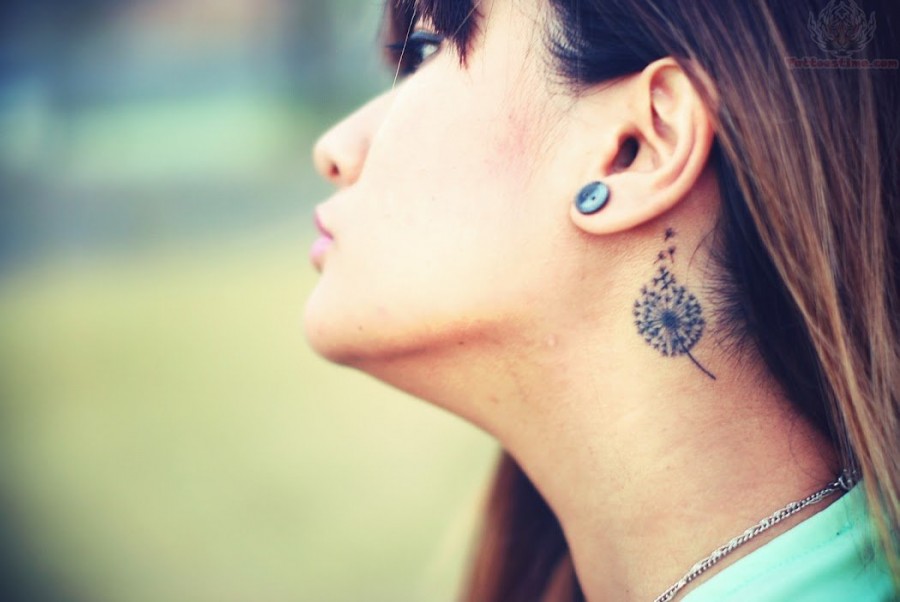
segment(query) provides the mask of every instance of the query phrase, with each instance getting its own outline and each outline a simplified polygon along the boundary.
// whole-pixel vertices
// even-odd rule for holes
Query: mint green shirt
[[[858,484],[830,506],[795,526],[711,577],[684,596],[683,602],[892,602],[900,600],[900,592],[894,589],[886,560],[878,545],[874,530],[869,519],[864,491]]]

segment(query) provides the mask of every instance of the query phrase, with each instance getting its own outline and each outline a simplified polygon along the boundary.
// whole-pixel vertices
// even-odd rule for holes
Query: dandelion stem
[[[709,371],[700,364],[693,356],[689,351],[686,351],[686,354],[696,366],[712,379],[716,381],[716,376]]]

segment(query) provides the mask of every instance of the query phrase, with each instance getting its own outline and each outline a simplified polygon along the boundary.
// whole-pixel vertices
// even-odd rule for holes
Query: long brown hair
[[[575,92],[600,82],[638,71],[655,59],[672,55],[682,66],[714,115],[716,138],[711,156],[722,195],[722,207],[714,236],[721,277],[715,284],[718,319],[736,345],[754,344],[791,399],[832,441],[844,464],[862,477],[869,506],[895,580],[900,574],[898,531],[900,523],[900,240],[898,221],[898,154],[900,150],[898,71],[894,69],[811,67],[792,58],[825,57],[806,24],[826,8],[824,0],[785,2],[774,0],[664,2],[660,0],[547,0],[562,27],[548,28],[547,45],[557,69]],[[583,601],[563,533],[555,516],[514,459],[504,451],[486,504],[483,524],[462,598],[468,602]],[[477,8],[470,0],[389,0],[395,31],[405,32],[418,10],[454,43],[464,62]],[[853,55],[855,59],[897,59],[896,12],[884,2],[874,10],[878,20],[875,38]]]

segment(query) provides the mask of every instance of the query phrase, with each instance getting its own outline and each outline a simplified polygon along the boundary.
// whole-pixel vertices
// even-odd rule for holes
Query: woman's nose
[[[386,106],[387,94],[374,99],[324,133],[316,143],[313,150],[313,161],[318,172],[327,180],[339,187],[349,186],[359,178],[367,157],[372,137],[379,124]]]
[[[368,142],[366,137],[348,126],[348,122],[344,121],[338,124],[321,136],[314,146],[313,158],[316,169],[326,180],[339,187],[347,186],[356,181],[362,169],[368,149]]]

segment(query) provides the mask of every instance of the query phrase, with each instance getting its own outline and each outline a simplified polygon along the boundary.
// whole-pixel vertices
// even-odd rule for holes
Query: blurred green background
[[[0,600],[88,602],[236,601],[452,601],[481,499],[497,450],[490,438],[449,414],[316,357],[305,345],[301,324],[302,306],[317,277],[306,258],[313,236],[311,209],[331,193],[310,165],[311,145],[330,123],[391,82],[390,72],[376,61],[380,0],[13,0],[0,3]]]

